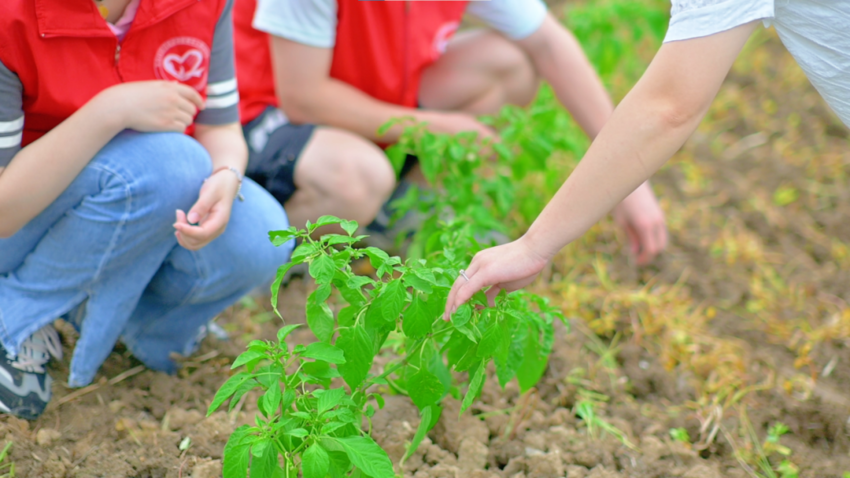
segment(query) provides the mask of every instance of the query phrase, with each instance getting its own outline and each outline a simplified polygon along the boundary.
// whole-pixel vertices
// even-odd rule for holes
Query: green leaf
[[[401,280],[393,280],[385,285],[382,289],[381,293],[382,307],[381,309],[383,318],[387,323],[394,323],[401,313],[406,301],[406,291]]]
[[[353,236],[358,229],[358,225],[357,221],[351,220],[346,220],[341,222],[341,226],[344,231],[350,235],[348,236]]]
[[[332,258],[325,254],[321,254],[310,263],[309,270],[310,275],[315,279],[317,284],[329,284],[332,280],[337,269],[335,264]]]
[[[371,367],[374,357],[374,346],[372,340],[369,335],[363,327],[359,326],[343,330],[340,334],[340,336],[336,342],[336,346],[344,351],[346,363],[338,365],[338,369],[346,383],[350,386],[352,390],[357,388],[365,379]]]
[[[229,438],[223,452],[223,471],[222,473],[224,478],[246,478],[250,459],[250,446],[255,437],[251,435],[252,428],[246,424],[234,430]]]
[[[329,306],[324,302],[316,302],[316,293],[318,289],[309,296],[306,306],[306,317],[308,325],[319,340],[323,342],[328,342],[333,335],[334,329],[334,319],[333,314]]]
[[[429,294],[433,292],[433,288],[431,284],[427,281],[421,278],[414,274],[406,274],[404,277],[405,286],[410,287],[418,291]]]
[[[430,406],[421,409],[421,417],[419,426],[401,461],[400,466],[402,468],[404,467],[404,463],[408,458],[414,454],[420,444],[432,427],[432,421],[431,417],[432,413],[432,407]]]
[[[345,363],[345,360],[343,351],[337,347],[323,342],[314,342],[306,347],[306,351],[302,353],[302,357],[307,358],[311,358],[324,361],[335,364],[340,364]]]
[[[340,403],[345,394],[345,390],[341,387],[336,389],[328,390],[318,390],[313,394],[318,397],[317,404],[318,412],[320,415],[331,409]]]
[[[275,312],[279,317],[281,316],[277,308],[279,293],[282,282],[288,270],[296,263],[290,262],[279,267],[276,274],[276,277],[271,286],[271,303]]]
[[[547,355],[541,353],[541,346],[537,331],[533,329],[527,336],[523,356],[523,360],[517,371],[517,377],[520,387],[522,394],[535,386],[545,371],[548,359]]]
[[[261,456],[254,455],[251,461],[250,478],[270,478],[275,476],[281,472],[278,460],[278,453],[274,446],[268,446]],[[260,443],[267,443],[271,445],[270,441]]]
[[[239,373],[234,375],[227,380],[216,393],[208,409],[207,416],[211,415],[214,411],[220,407],[220,405],[236,392],[243,383],[250,378],[250,375],[246,373]]]
[[[489,328],[484,333],[478,347],[477,356],[480,358],[488,358],[492,357],[502,350],[506,350],[506,344],[505,340],[506,336],[502,326],[497,322],[493,322]]]
[[[295,324],[289,325],[283,327],[279,330],[277,334],[277,338],[280,343],[284,343],[287,336],[294,330],[300,326],[300,324]]]
[[[478,367],[470,383],[466,394],[463,400],[460,412],[461,415],[473,402],[480,393],[483,387],[486,373],[486,362],[481,362]]]
[[[404,312],[402,327],[406,336],[412,339],[417,339],[425,336],[432,331],[433,318],[429,313],[429,309],[426,303],[422,300],[420,296],[415,295],[410,305]]]
[[[389,255],[382,250],[375,247],[368,247],[361,250],[369,257],[371,265],[376,269],[380,268],[384,264],[389,261]]]
[[[460,306],[454,314],[452,315],[451,320],[452,324],[456,327],[461,327],[467,323],[468,323],[472,316],[472,306],[467,303]]]
[[[430,372],[423,366],[420,370],[410,377],[407,383],[407,390],[410,397],[416,406],[421,410],[429,406],[437,403],[442,397],[445,391],[444,385],[437,376]]]
[[[333,438],[344,450],[353,464],[363,472],[373,478],[395,478],[395,475],[392,464],[386,452],[382,449],[369,437],[362,436],[358,437]]]
[[[299,264],[304,262],[308,259],[314,255],[319,252],[319,245],[315,243],[304,241],[294,249],[290,258],[291,263],[295,264]]]
[[[523,361],[528,331],[527,327],[523,325],[513,327],[508,352],[506,357],[496,356],[495,361],[498,380],[503,389],[511,379],[515,376],[518,369]]]
[[[245,364],[254,360],[262,359],[262,358],[266,357],[266,354],[261,352],[249,350],[239,355],[232,365],[230,369],[234,369]]]
[[[306,429],[302,428],[296,428],[285,433],[289,435],[301,438],[305,437],[309,435],[309,433]]]
[[[320,217],[315,223],[310,225],[308,229],[311,233],[320,227],[334,224],[338,224],[344,221],[343,220],[334,216],[329,215],[325,215]]]
[[[269,231],[269,238],[272,243],[277,247],[287,243],[295,237],[297,236],[298,231],[296,227],[291,227],[286,230],[274,231]]]
[[[280,406],[282,395],[279,384],[273,384],[263,396],[264,408],[272,414],[274,414]]]
[[[303,478],[325,478],[330,468],[330,458],[326,450],[316,443],[306,449],[302,455],[302,470]]]

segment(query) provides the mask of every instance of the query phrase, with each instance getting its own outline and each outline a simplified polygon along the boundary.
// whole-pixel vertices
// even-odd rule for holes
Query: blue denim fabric
[[[70,386],[88,385],[120,337],[135,356],[152,369],[174,373],[176,365],[169,357],[171,352],[187,355],[195,350],[200,333],[211,318],[256,287],[270,282],[279,266],[289,260],[292,244],[277,248],[268,241],[268,231],[289,227],[283,207],[258,185],[247,178],[243,185],[244,202],[236,201],[226,232],[200,251],[188,251],[177,244],[173,227],[176,208],[188,211],[197,198],[201,184],[211,171],[210,155],[192,138],[178,133],[141,133],[124,131],[103,148],[55,202],[10,239],[0,239],[0,340],[5,348],[15,355],[21,343],[34,332],[74,309],[82,319],[75,323],[81,333],[71,362]]]

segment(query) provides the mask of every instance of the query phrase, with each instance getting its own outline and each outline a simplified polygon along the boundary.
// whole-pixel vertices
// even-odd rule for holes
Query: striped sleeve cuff
[[[207,96],[205,109],[199,113],[196,122],[203,124],[208,124],[212,125],[233,123],[239,121],[239,94],[237,88],[237,82],[235,78],[227,80],[208,84],[207,89]]]
[[[22,116],[14,120],[8,121],[0,121],[0,167],[6,167],[21,148],[22,134],[24,122],[24,117]]]

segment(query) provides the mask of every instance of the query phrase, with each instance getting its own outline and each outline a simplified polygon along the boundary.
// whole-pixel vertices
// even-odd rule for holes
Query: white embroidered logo
[[[199,91],[204,91],[207,85],[210,51],[208,46],[201,40],[191,37],[179,37],[166,41],[157,51],[154,61],[155,73],[159,79],[178,81],[193,87]]]

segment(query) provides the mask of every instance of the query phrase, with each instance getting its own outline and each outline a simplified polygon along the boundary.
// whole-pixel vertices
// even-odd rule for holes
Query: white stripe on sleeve
[[[211,96],[221,95],[235,91],[237,88],[237,82],[235,78],[229,80],[213,83],[208,84],[207,89],[207,94]]]
[[[209,98],[207,98],[206,103],[206,108],[211,109],[221,109],[230,107],[235,105],[239,103],[239,96],[238,92],[232,92],[234,93],[224,96]]]
[[[0,136],[0,148],[9,148],[16,147],[21,145],[22,137],[22,133],[18,133],[18,134],[10,136]]]
[[[22,131],[24,122],[24,117],[22,116],[16,120],[8,121],[0,121],[0,133],[8,133]]]

